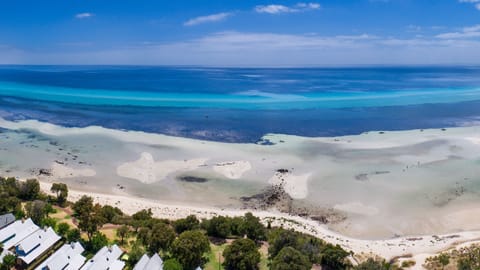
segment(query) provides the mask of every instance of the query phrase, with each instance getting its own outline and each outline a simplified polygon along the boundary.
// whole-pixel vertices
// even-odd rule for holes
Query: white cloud
[[[273,5],[263,5],[257,6],[255,7],[255,11],[258,13],[266,13],[273,14],[284,13],[293,12],[292,9],[286,6],[281,5],[277,5],[271,4]]]
[[[206,16],[202,16],[194,18],[189,20],[184,23],[185,26],[194,26],[200,24],[214,22],[216,22],[224,20],[230,16],[232,15],[232,13],[228,13],[224,12],[225,13],[219,13]]]
[[[112,47],[108,48],[84,47],[66,51],[26,51],[16,55],[21,58],[17,62],[28,64],[100,64],[181,65],[226,66],[267,66],[271,67],[288,66],[334,66],[357,65],[406,65],[419,64],[423,65],[438,64],[480,64],[480,40],[470,39],[444,39],[420,37],[402,39],[391,37],[380,37],[367,34],[353,35],[323,36],[315,34],[290,34],[235,32],[220,32],[189,40],[165,43],[153,42],[140,43],[126,47]],[[467,27],[466,31],[473,31],[475,27]],[[2,56],[2,51],[0,47],[0,60]]]
[[[288,6],[276,4],[266,5],[259,5],[254,8],[255,12],[260,13],[276,14],[287,13],[294,13],[320,9],[321,5],[317,3],[305,3],[301,2],[303,3],[297,3],[296,5],[292,6]]]
[[[473,4],[476,9],[479,10],[480,10],[480,0],[459,0],[460,3],[468,3]]]
[[[456,32],[443,33],[436,36],[437,38],[444,39],[466,39],[480,37],[480,25],[473,25],[475,26],[465,27],[460,31]],[[472,1],[474,0],[469,0]]]
[[[75,18],[80,19],[84,19],[89,18],[94,16],[94,14],[90,13],[80,13],[78,14],[77,15],[76,13]]]

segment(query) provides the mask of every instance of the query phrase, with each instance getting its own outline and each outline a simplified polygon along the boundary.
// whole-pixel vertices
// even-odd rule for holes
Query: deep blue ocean
[[[267,133],[278,133],[305,136],[332,136],[354,134],[375,130],[401,130],[452,127],[477,124],[480,119],[480,67],[390,67],[360,68],[286,68],[276,69],[112,66],[0,66],[0,117],[12,120],[36,119],[66,126],[82,127],[92,125],[98,125],[113,129],[136,130],[186,137],[229,142],[255,142]]]

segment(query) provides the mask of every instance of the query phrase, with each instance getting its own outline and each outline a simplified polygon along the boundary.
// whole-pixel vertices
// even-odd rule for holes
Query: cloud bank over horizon
[[[470,64],[480,63],[480,41],[469,39],[478,35],[462,36],[464,32],[442,34],[437,37],[427,38],[402,39],[376,36],[365,34],[349,36],[292,35],[288,34],[232,32],[215,33],[186,41],[166,43],[154,43],[138,44],[127,47],[113,47],[100,50],[85,50],[67,53],[23,51],[19,49],[0,47],[0,60],[4,65],[13,62],[23,64],[110,64],[185,65],[222,66],[251,66],[255,67],[286,66],[337,66],[360,65],[425,65]]]

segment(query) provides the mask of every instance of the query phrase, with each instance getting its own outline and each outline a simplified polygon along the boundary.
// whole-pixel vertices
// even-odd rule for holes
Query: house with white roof
[[[9,225],[15,221],[16,219],[14,215],[10,213],[7,214],[1,215],[0,216],[0,229],[1,229]]]
[[[125,267],[125,263],[119,259],[123,252],[117,245],[114,245],[110,247],[104,247],[99,251],[95,255],[92,259],[88,260],[85,264],[80,270],[121,270]]]
[[[2,243],[4,249],[8,250],[13,247],[22,240],[36,231],[40,228],[32,222],[31,218],[26,220],[18,220],[4,228],[0,230],[0,243]]]
[[[61,237],[56,234],[50,226],[49,228],[45,229],[41,229],[36,231],[18,243],[15,247],[15,252],[18,259],[18,263],[24,266],[28,266],[38,258],[53,247],[61,238]]]
[[[74,243],[64,245],[53,254],[50,257],[37,267],[36,266],[35,270],[79,270],[84,263],[86,259],[85,257],[81,255],[84,251],[83,246],[78,242],[72,242]]]
[[[149,255],[144,254],[139,261],[132,270],[162,270],[163,268],[163,262],[159,255],[155,254],[151,257],[147,256]]]

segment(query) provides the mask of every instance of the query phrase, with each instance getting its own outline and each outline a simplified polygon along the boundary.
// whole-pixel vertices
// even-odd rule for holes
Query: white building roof
[[[76,242],[64,245],[57,251],[52,255],[45,261],[34,270],[78,270],[83,265],[85,261],[85,257],[80,254],[84,252],[84,249],[80,243]]]
[[[137,263],[133,269],[134,270],[141,270],[145,269],[145,267],[148,263],[150,259],[147,254],[144,254],[141,258]]]
[[[1,215],[0,216],[0,229],[5,227],[9,225],[15,221],[16,219],[14,215],[10,213],[7,214]]]
[[[28,265],[29,264],[46,251],[52,247],[55,243],[62,238],[56,234],[51,227],[48,228],[35,231],[35,232],[27,237],[17,244],[15,249],[18,257]]]
[[[31,219],[24,220],[26,221],[21,220],[15,221],[15,222],[0,230],[0,241],[3,245],[3,249],[9,249],[14,246],[22,240],[39,229],[39,227],[33,223]]]
[[[133,270],[162,270],[163,268],[163,262],[159,255],[155,253],[150,259],[145,253],[139,261],[135,266]]]
[[[81,269],[84,270],[122,270],[125,264],[123,261],[118,260],[123,253],[123,251],[116,245],[109,247],[104,247],[99,251],[95,255],[92,259],[88,260],[85,264]]]

